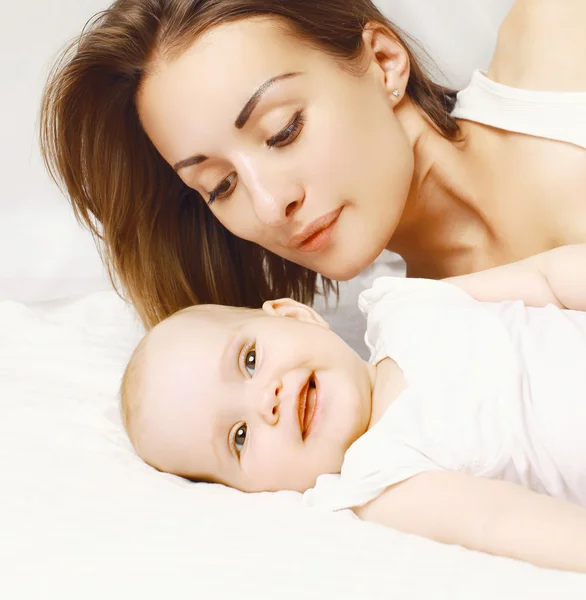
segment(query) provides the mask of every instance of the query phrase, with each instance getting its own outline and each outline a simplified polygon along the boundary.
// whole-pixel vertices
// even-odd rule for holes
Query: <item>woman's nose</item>
[[[250,182],[248,187],[254,212],[258,220],[263,224],[275,227],[287,224],[303,204],[305,197],[303,187],[282,173],[272,172],[261,172],[257,169],[249,173]]]

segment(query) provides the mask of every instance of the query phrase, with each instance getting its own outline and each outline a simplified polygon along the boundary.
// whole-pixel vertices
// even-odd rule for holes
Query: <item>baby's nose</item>
[[[261,403],[261,410],[263,418],[270,424],[274,424],[279,421],[280,409],[280,388],[277,386],[272,386],[265,392],[265,396]]]

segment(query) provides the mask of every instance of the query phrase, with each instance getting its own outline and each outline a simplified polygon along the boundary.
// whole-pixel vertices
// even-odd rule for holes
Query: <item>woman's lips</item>
[[[317,219],[304,228],[299,234],[293,236],[287,244],[288,247],[304,252],[314,252],[320,250],[327,245],[334,230],[343,207],[331,212]]]

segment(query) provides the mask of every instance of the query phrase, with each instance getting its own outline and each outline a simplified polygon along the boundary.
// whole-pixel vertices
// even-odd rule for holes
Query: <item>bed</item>
[[[8,599],[55,598],[337,598],[465,599],[544,598],[585,599],[586,576],[545,570],[504,558],[496,558],[410,536],[355,519],[350,512],[328,514],[303,506],[297,493],[245,494],[216,485],[196,484],[157,472],[138,459],[124,433],[118,413],[118,385],[127,357],[143,332],[133,311],[110,290],[72,300],[30,304],[8,301],[0,302],[0,467],[2,475],[0,552],[1,556],[0,597]]]

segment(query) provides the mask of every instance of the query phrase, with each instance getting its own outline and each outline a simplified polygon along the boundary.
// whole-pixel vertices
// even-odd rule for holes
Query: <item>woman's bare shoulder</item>
[[[586,0],[517,0],[501,26],[496,49],[488,74],[491,79],[508,86],[535,90],[568,91],[586,91]]]

